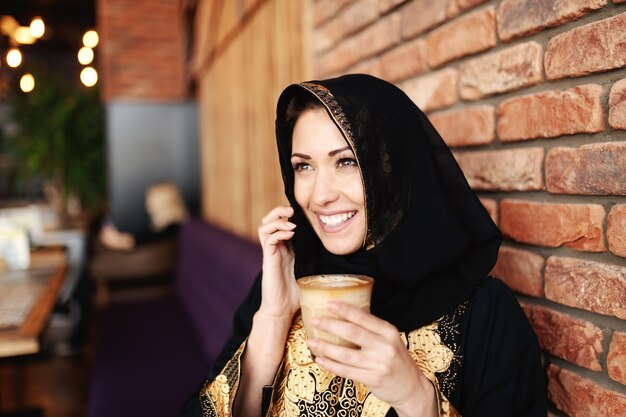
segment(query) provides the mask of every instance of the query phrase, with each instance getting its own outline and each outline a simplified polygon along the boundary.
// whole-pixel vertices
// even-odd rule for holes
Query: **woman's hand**
[[[293,208],[286,206],[278,206],[272,210],[263,218],[262,223],[258,230],[259,239],[263,250],[263,266],[262,301],[259,313],[275,318],[284,318],[290,321],[299,307],[299,295],[294,273],[294,255],[287,241],[293,237],[296,225],[287,220],[293,215]]]
[[[363,310],[342,302],[332,301],[328,303],[328,310],[340,318],[314,317],[312,321],[313,326],[351,341],[361,348],[344,347],[317,339],[308,339],[308,345],[316,356],[316,362],[325,369],[337,375],[362,383],[378,398],[388,403],[401,416],[437,416],[436,394],[432,383],[425,377],[412,358],[403,343],[396,328],[389,323]]]
[[[99,234],[99,238],[102,244],[106,246],[111,249],[118,250],[124,250],[128,251],[133,249],[135,245],[134,237],[128,233],[121,232],[112,224],[106,224],[102,226]]]

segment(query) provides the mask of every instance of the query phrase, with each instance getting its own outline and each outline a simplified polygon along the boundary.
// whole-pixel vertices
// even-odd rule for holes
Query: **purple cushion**
[[[229,334],[235,310],[247,294],[262,265],[262,253],[259,245],[235,236],[201,220],[190,220],[183,225],[180,232],[179,263],[176,284],[178,294],[201,342],[202,349],[207,360],[211,361],[217,356]]]
[[[115,304],[102,313],[99,322],[99,335],[93,367],[87,417],[134,417],[138,416],[167,417],[180,415],[181,408],[188,396],[197,389],[197,385],[204,377],[209,363],[200,348],[199,342],[176,296],[172,295],[162,299],[124,304]]]

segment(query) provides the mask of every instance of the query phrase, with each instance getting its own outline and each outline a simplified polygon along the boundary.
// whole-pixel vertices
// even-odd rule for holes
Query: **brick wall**
[[[367,72],[396,83],[425,111],[454,152],[469,181],[506,236],[494,273],[512,286],[537,333],[544,353],[552,416],[626,416],[626,58],[626,0],[491,0],[315,0],[313,4],[313,45],[316,77],[322,78],[349,72]]]
[[[188,24],[185,18],[184,0],[97,0],[97,26],[100,36],[100,44],[97,50],[103,97],[105,101],[116,100],[124,100],[156,102],[183,100],[189,98],[190,93],[187,72],[187,32]]]

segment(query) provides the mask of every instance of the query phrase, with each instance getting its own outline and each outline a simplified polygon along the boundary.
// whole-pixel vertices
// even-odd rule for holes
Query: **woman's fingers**
[[[291,231],[295,229],[296,225],[293,223],[283,220],[274,220],[274,221],[264,224],[258,228],[260,236],[266,236],[278,231]]]
[[[283,218],[287,219],[293,215],[293,208],[289,206],[277,206],[268,213],[262,220],[262,224],[266,224],[278,219]]]
[[[373,315],[367,311],[346,303],[338,301],[330,301],[328,304],[328,310],[343,320],[358,325],[358,327],[368,330],[373,333],[388,338],[395,338],[399,337],[399,332],[393,325]]]

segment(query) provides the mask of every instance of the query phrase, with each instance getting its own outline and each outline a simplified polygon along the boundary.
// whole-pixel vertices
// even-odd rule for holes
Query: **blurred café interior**
[[[270,209],[285,201],[274,136],[275,106],[280,92],[291,83],[350,72],[371,73],[398,84],[428,115],[456,153],[470,183],[496,223],[505,227],[506,209],[527,198],[519,213],[541,207],[593,202],[617,220],[600,220],[570,239],[552,243],[532,236],[517,213],[495,268],[518,295],[539,336],[551,383],[551,416],[575,415],[587,405],[575,401],[579,386],[557,380],[566,374],[612,399],[610,404],[626,404],[625,388],[626,338],[624,287],[626,247],[623,171],[613,169],[623,159],[626,128],[625,59],[611,55],[611,43],[625,32],[626,3],[620,0],[583,2],[473,0],[0,0],[0,416],[92,417],[175,416],[200,383],[228,335],[235,308],[244,299],[262,263],[256,235],[259,222]],[[588,163],[608,174],[583,191],[546,185],[544,158],[560,142],[570,147],[603,146],[601,156]],[[506,138],[505,105],[525,94],[578,95],[580,86],[585,104],[598,91],[590,120],[573,99],[554,100],[563,120],[542,130],[541,106],[520,136]],[[553,77],[541,59],[551,53],[552,40],[580,30],[613,32],[597,41],[609,57],[577,72],[575,57],[563,59],[562,74]],[[568,291],[548,297],[548,266],[570,258],[585,265],[582,269],[605,268],[605,290],[566,301]],[[571,343],[583,331],[561,334],[561,319],[595,328],[600,341]],[[531,9],[541,3],[537,13],[520,13],[516,7]],[[593,249],[575,247],[598,239]]]

